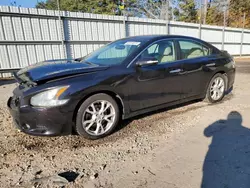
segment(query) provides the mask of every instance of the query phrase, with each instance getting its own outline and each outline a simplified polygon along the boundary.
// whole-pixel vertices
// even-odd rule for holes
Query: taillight
[[[234,57],[231,56],[231,60],[233,68],[234,68],[236,67],[235,63],[236,65],[234,58]]]

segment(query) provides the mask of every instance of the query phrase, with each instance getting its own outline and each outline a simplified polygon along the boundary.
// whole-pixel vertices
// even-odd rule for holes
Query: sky
[[[38,3],[36,2],[44,1],[46,0],[0,0],[0,5],[4,5],[9,6],[12,4],[10,3],[16,2],[16,5],[18,6],[30,8],[36,7],[34,6]],[[201,1],[199,0],[195,0],[199,3]],[[220,0],[223,1],[227,1],[225,0]],[[205,1],[203,0],[202,0],[203,2]]]
[[[17,7],[18,6],[20,5],[22,7],[32,8],[35,7],[35,4],[36,6],[37,2],[43,1],[45,0],[0,0],[0,5],[4,5],[9,6],[12,4],[10,3],[16,2]]]

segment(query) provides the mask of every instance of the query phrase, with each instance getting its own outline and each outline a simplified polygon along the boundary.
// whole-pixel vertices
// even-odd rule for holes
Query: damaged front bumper
[[[73,113],[65,112],[62,107],[44,108],[38,108],[27,105],[22,106],[20,100],[23,100],[19,97],[14,97],[10,97],[7,103],[10,112],[13,118],[13,121],[16,127],[23,132],[31,135],[44,136],[53,136],[70,134],[72,130],[72,121]]]

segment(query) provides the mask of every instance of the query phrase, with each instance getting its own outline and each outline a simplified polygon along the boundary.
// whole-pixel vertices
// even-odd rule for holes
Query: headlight
[[[66,90],[69,86],[62,86],[64,87],[59,87],[42,92],[35,95],[31,98],[30,102],[32,106],[45,107],[50,107],[57,106],[65,104],[68,100],[69,99],[62,99],[64,100],[59,99],[59,98]]]

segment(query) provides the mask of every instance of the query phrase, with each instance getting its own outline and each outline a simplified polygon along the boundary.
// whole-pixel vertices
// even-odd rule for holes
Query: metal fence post
[[[63,23],[64,21],[61,16],[61,14],[59,0],[57,0],[58,10],[58,18],[60,26],[61,34],[61,42],[64,59],[65,57],[67,60],[67,55],[65,46],[64,42],[65,40],[65,36],[64,23]]]
[[[201,39],[201,34],[202,22],[201,17],[202,19],[202,0],[200,0],[200,9],[199,22],[198,33],[199,37],[198,35],[199,39]]]
[[[225,38],[225,27],[224,25],[222,32],[222,44],[221,49],[224,50],[224,46]]]
[[[244,35],[245,21],[246,13],[244,13],[243,22],[242,32],[241,35],[241,39],[240,52],[240,56],[242,56],[243,44],[244,39]]]
[[[199,30],[199,39],[201,39],[202,35],[202,24],[200,23],[198,28]]]
[[[169,1],[167,0],[166,3],[166,16],[165,14],[166,22],[166,34],[169,35]]]
[[[127,19],[123,11],[123,24],[124,34],[124,38],[128,37],[127,36],[127,32],[126,21]]]
[[[224,50],[225,36],[226,20],[226,10],[224,10],[224,24],[222,32],[222,50]]]
[[[166,34],[169,35],[170,34],[169,31],[169,20],[167,20],[166,23]]]

